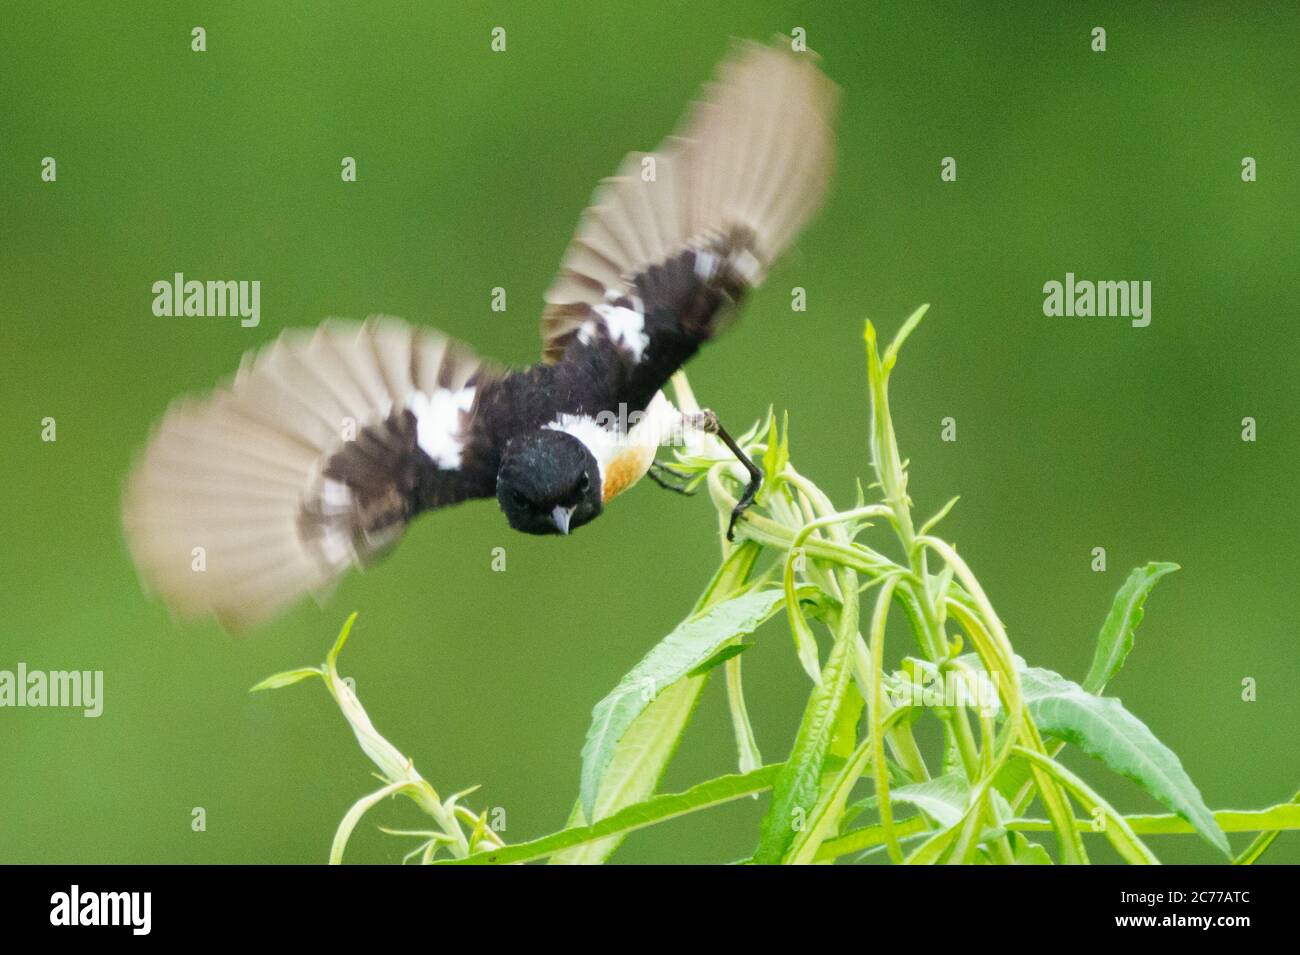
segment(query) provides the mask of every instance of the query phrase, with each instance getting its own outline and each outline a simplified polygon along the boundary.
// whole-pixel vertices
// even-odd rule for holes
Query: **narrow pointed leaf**
[[[507,864],[531,861],[614,837],[625,835],[630,831],[768,790],[781,767],[770,765],[742,775],[729,775],[706,781],[682,793],[664,794],[626,807],[590,826],[576,825],[539,839],[502,848],[483,851],[464,859],[454,861],[459,864]]]
[[[250,692],[256,692],[264,690],[284,687],[312,677],[323,677],[321,668],[312,667],[286,671],[269,676],[250,688]]]
[[[661,693],[710,659],[728,641],[751,633],[774,613],[785,599],[783,591],[775,589],[748,593],[719,604],[679,625],[629,671],[614,690],[596,705],[582,754],[581,801],[586,820],[598,820],[596,799],[605,771],[613,757],[617,744],[634,721]]]
[[[1159,579],[1167,574],[1180,569],[1178,564],[1153,562],[1133,570],[1118,592],[1099,634],[1094,658],[1088,673],[1082,683],[1083,689],[1098,695],[1120,669],[1134,644],[1134,635],[1143,618],[1143,604]]]
[[[1102,760],[1112,770],[1136,782],[1160,802],[1190,823],[1200,835],[1226,855],[1230,852],[1227,840],[1197,788],[1183,768],[1177,756],[1116,698],[1096,696],[1050,670],[1026,667],[1021,674],[1023,698],[1039,730],[1077,746],[1089,755]]]
[[[858,602],[850,599],[841,608],[836,625],[836,639],[822,673],[822,680],[813,690],[805,709],[790,755],[774,787],[773,796],[761,825],[759,843],[752,861],[762,864],[778,864],[784,860],[799,827],[805,824],[819,799],[822,776],[851,672],[850,655],[856,637],[859,611]],[[857,575],[845,570],[842,583],[843,593],[851,594],[857,591]]]
[[[680,680],[659,695],[635,720],[614,748],[613,755],[605,770],[596,799],[595,818],[602,819],[623,808],[648,798],[654,791],[672,756],[711,673],[706,671],[698,676]],[[721,565],[695,604],[692,613],[693,618],[749,588],[759,586],[751,576],[762,546],[752,541],[744,541],[729,549]],[[550,864],[599,864],[605,862],[620,845],[624,836],[618,833],[598,841],[581,844],[552,856]],[[682,410],[699,410],[680,371],[673,379]],[[569,821],[570,826],[586,824],[587,820],[580,799],[575,802]]]

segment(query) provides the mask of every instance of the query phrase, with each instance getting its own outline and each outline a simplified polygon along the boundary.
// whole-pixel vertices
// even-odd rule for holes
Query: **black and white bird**
[[[792,51],[787,43],[740,45],[656,153],[628,155],[616,175],[600,184],[544,300],[541,362],[517,371],[495,367],[437,331],[378,316],[359,324],[330,319],[313,331],[289,331],[261,351],[247,355],[234,379],[205,397],[181,399],[168,410],[128,479],[123,505],[126,537],[144,582],[179,616],[212,615],[231,630],[257,625],[309,593],[325,593],[350,566],[367,566],[390,549],[417,514],[471,499],[496,497],[512,528],[532,534],[567,534],[598,516],[609,501],[646,474],[666,433],[680,434],[681,416],[661,392],[672,374],[718,333],[726,317],[763,276],[821,203],[830,176],[837,91],[810,53]],[[751,482],[737,512],[752,499],[761,475],[706,411],[692,422],[718,434],[750,470]]]

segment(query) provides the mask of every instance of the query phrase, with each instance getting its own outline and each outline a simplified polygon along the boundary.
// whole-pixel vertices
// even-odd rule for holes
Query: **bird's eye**
[[[578,485],[578,489],[580,493],[584,493],[589,490],[591,482],[589,472],[584,471]]]

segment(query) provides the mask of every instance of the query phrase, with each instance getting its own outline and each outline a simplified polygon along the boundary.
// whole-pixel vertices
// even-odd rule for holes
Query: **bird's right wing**
[[[181,616],[213,615],[228,629],[244,629],[265,620],[309,592],[325,592],[350,566],[371,563],[394,545],[417,512],[495,493],[495,463],[473,440],[480,396],[500,377],[463,346],[437,332],[375,317],[362,324],[331,319],[314,331],[288,331],[263,351],[249,354],[232,383],[205,397],[181,399],[168,410],[128,479],[122,511],[127,540],[144,583]]]

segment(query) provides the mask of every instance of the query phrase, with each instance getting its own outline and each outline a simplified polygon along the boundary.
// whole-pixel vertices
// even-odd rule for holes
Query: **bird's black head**
[[[513,529],[532,534],[565,534],[597,517],[603,509],[599,465],[586,446],[571,434],[551,429],[544,429],[511,439],[503,455],[497,481],[498,502]]]

